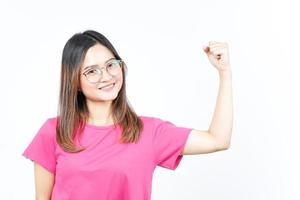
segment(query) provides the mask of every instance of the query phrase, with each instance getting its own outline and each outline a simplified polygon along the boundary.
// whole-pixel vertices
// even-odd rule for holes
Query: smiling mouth
[[[113,84],[109,84],[109,85],[98,88],[100,90],[105,89],[103,90],[107,89],[110,89],[114,87],[115,85],[115,83],[111,83]]]

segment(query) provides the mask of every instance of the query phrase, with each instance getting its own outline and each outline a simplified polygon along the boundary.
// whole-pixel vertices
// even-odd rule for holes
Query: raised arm
[[[34,170],[35,184],[36,200],[50,200],[54,183],[54,174],[48,171],[43,167],[40,165],[36,163],[34,163]]]
[[[228,149],[230,145],[231,136],[232,132],[233,116],[232,89],[232,77],[231,70],[229,62],[229,56],[228,47],[227,43],[215,42],[210,42],[208,47],[204,47],[204,50],[207,55],[209,60],[214,67],[218,70],[220,79],[218,95],[214,112],[212,120],[210,126],[208,130],[199,130],[193,129],[189,135],[183,151],[181,155],[187,155],[209,153]]]

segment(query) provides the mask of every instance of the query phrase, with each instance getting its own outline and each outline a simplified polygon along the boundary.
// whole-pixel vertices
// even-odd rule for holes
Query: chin
[[[111,92],[113,93],[105,94],[101,94],[96,97],[98,99],[101,101],[112,101],[117,98],[118,94],[117,92]]]

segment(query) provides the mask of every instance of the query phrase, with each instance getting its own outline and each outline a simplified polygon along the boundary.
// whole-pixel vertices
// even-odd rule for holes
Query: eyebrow
[[[100,66],[96,64],[92,65],[90,65],[85,67],[83,70],[83,71],[88,68],[93,67]],[[105,61],[105,64],[110,61],[113,60],[117,59],[113,57]]]

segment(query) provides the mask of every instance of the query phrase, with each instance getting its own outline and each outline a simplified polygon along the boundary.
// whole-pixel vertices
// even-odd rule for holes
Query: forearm
[[[221,145],[225,147],[229,147],[231,138],[232,131],[233,117],[233,113],[232,90],[232,76],[231,71],[227,71],[223,72],[219,72],[220,77],[219,88],[216,104],[214,112],[211,123],[209,128],[209,132],[217,138]]]
[[[38,200],[50,200],[51,198],[52,193],[54,184],[55,176],[39,164],[35,162],[34,165],[34,169],[35,187],[35,199]]]
[[[40,197],[36,196],[35,199],[36,200],[50,200],[52,198],[50,197]]]

